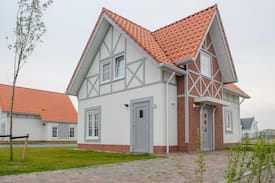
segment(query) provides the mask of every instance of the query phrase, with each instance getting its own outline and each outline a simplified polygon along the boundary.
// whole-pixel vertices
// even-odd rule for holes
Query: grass
[[[140,160],[157,158],[158,156],[147,154],[141,154],[135,155],[131,154],[115,153],[97,152],[91,151],[82,151],[76,150],[71,147],[58,147],[50,148],[28,148],[27,152],[27,156],[26,160],[22,161],[22,148],[14,148],[14,161],[9,161],[9,148],[0,148],[0,176],[17,174],[35,172],[64,169],[83,167],[114,163],[125,162]]]

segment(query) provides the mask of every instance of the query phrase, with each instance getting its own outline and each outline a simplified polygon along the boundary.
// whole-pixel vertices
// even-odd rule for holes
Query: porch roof
[[[200,103],[214,106],[221,105],[226,106],[230,105],[230,103],[225,101],[225,100],[215,98],[207,96],[202,96],[204,97],[195,97],[194,100],[195,103]]]

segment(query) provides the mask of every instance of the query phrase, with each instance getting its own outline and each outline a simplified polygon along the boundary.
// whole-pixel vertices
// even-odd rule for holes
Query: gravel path
[[[12,176],[4,176],[0,177],[0,182],[3,183],[55,183],[83,183],[92,182],[113,183],[132,182],[130,183],[139,182],[146,182],[185,183],[194,182],[194,172],[196,168],[195,162],[197,158],[197,153],[177,153],[175,154],[171,154],[166,158],[162,158],[149,160],[145,160],[132,162],[107,165],[102,165],[93,167],[81,168],[66,170],[51,171],[38,173],[24,174]],[[216,151],[214,152],[210,152],[206,154],[206,158],[207,170],[204,177],[204,182],[215,183],[223,179],[225,169],[227,165],[227,155],[226,151]]]

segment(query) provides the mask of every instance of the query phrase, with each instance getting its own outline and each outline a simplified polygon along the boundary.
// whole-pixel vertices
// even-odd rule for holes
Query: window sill
[[[233,134],[233,130],[229,129],[227,129],[226,131],[225,129],[225,133],[229,134]]]
[[[117,81],[125,79],[125,76],[121,77],[118,77],[113,79],[113,81]]]
[[[112,81],[110,80],[102,82],[101,81],[100,85],[105,85],[110,83]]]
[[[100,140],[99,137],[86,137],[86,140],[92,140],[99,141]]]

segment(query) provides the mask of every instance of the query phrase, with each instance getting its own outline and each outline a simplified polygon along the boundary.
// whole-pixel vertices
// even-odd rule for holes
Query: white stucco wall
[[[69,123],[65,123],[61,122],[63,123],[46,122],[45,126],[46,128],[46,139],[50,141],[52,140],[53,141],[64,141],[71,140],[69,141],[76,140],[77,140],[77,126],[78,125]],[[65,129],[63,129],[63,132],[69,137],[65,138],[62,138],[60,134],[59,135],[60,130],[62,130],[60,125],[65,125]],[[70,133],[69,128],[71,127],[75,128],[75,137],[71,138],[69,136],[69,131]],[[52,129],[53,127],[57,127],[57,137],[52,137]]]
[[[3,135],[7,135],[8,133],[8,126],[7,122],[8,124],[7,114],[2,112],[1,107],[0,110],[0,134]],[[0,136],[0,140],[4,140],[7,139],[3,137],[1,138]]]
[[[239,97],[235,95],[229,94],[231,93],[224,92],[223,97],[223,99],[230,103],[230,105],[223,108],[223,142],[226,143],[237,143],[239,142],[241,137],[240,120],[240,110]],[[226,132],[225,127],[225,121],[224,117],[225,111],[226,110],[232,111],[233,119],[233,128],[232,132]]]
[[[166,145],[166,106],[166,87],[164,79],[170,76],[169,73],[164,73],[158,67],[157,63],[145,54],[143,50],[136,45],[132,40],[128,40],[125,35],[114,28],[110,28],[99,51],[92,64],[87,76],[80,89],[78,96],[78,143],[92,143],[111,144],[130,145],[130,109],[124,106],[124,104],[130,104],[130,100],[133,100],[148,97],[153,97],[153,145],[157,145],[162,146]],[[118,80],[113,80],[106,84],[101,84],[98,78],[98,85],[96,85],[99,95],[88,96],[89,89],[86,85],[88,79],[92,82],[96,80],[91,80],[92,77],[96,77],[100,78],[100,64],[103,58],[112,60],[111,55],[116,55],[117,53],[121,53],[125,54],[126,65],[125,70],[125,78]],[[85,140],[85,109],[101,106],[101,137],[100,142]],[[169,85],[169,145],[177,145],[177,105],[175,79],[174,77],[171,82],[175,85]],[[135,72],[140,81],[132,75],[134,74],[129,71]],[[110,55],[107,50],[114,50],[113,54]],[[109,45],[117,45],[115,48]]]
[[[130,107],[125,107],[124,103],[125,104],[129,104],[130,100],[133,100],[153,96],[153,145],[166,145],[165,106],[164,96],[164,92],[160,92],[165,89],[165,85],[163,83],[159,83],[154,85],[135,89],[101,97],[90,99],[83,101],[79,101],[78,116],[79,121],[78,128],[78,143],[90,143],[113,144],[130,145]],[[85,140],[85,110],[94,107],[101,107],[101,138],[100,142],[94,141]],[[170,145],[177,145],[177,118],[176,111],[177,107],[176,103],[171,104],[171,101],[177,101],[171,99],[169,103],[170,107],[169,112],[170,116],[169,121],[169,139]],[[169,92],[171,93],[169,97],[175,99],[176,95],[172,96],[175,91],[174,87],[170,87]]]
[[[13,119],[13,136],[23,136],[29,133],[29,140],[42,140],[46,139],[46,128],[47,127],[43,126],[43,122],[39,119],[26,118],[20,117],[16,117],[16,115]],[[15,139],[18,140],[25,140],[23,139]],[[9,124],[8,127],[9,129]]]

